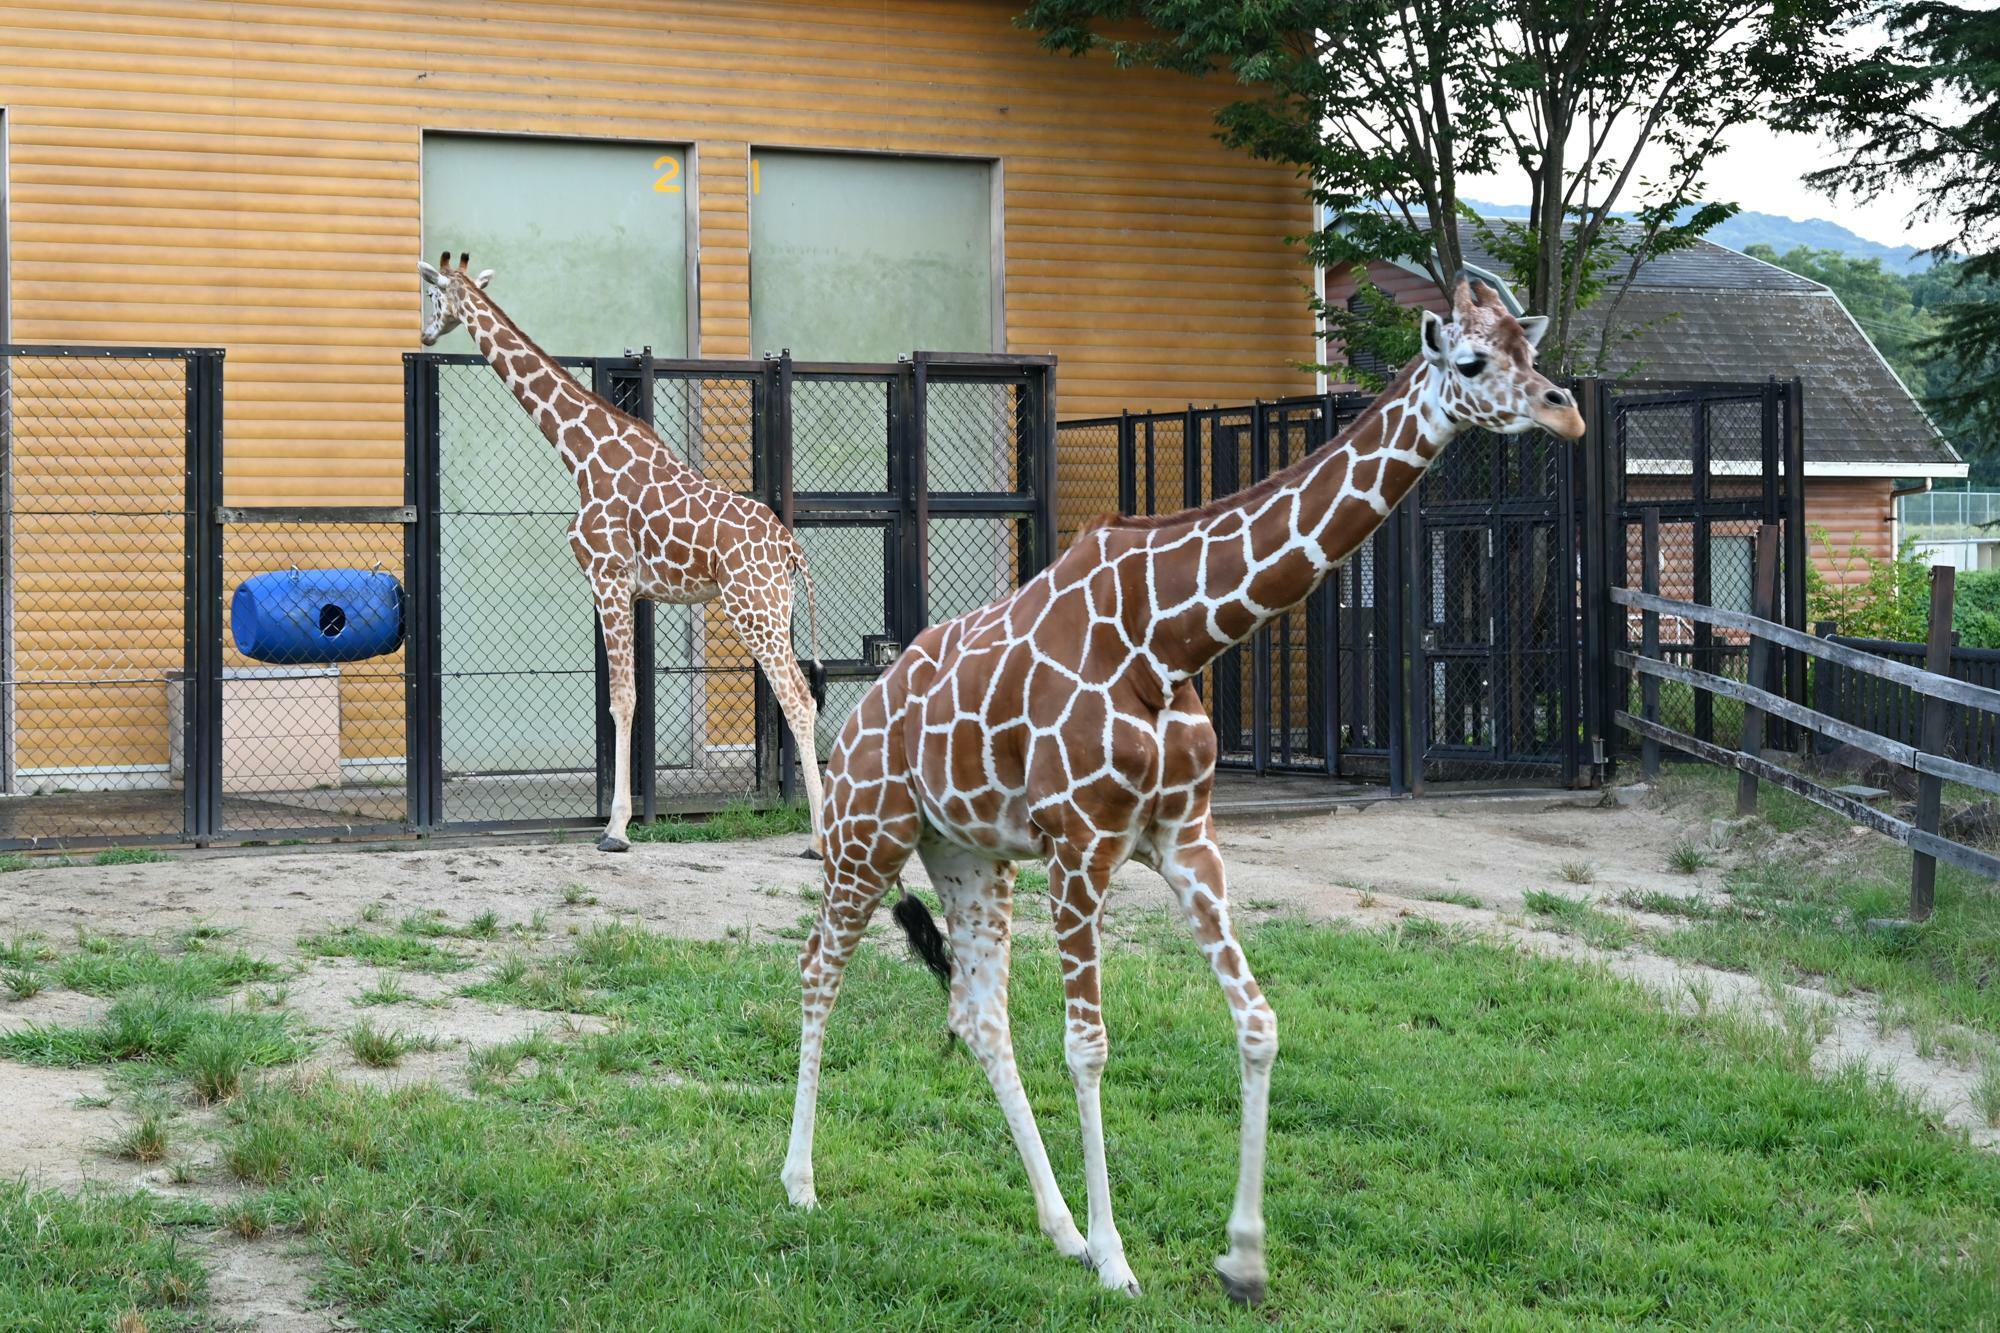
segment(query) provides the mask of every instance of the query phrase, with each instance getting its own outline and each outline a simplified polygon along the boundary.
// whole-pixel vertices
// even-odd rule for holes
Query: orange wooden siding
[[[6,5],[0,37],[0,98],[7,130],[10,330],[14,340],[226,347],[227,501],[232,504],[389,504],[402,497],[402,352],[417,348],[421,145],[426,130],[536,134],[692,144],[700,354],[749,356],[748,159],[754,147],[966,155],[999,161],[1008,350],[1058,353],[1063,415],[1295,392],[1311,382],[1292,365],[1314,355],[1304,292],[1311,273],[1283,237],[1309,228],[1311,213],[1292,170],[1222,150],[1210,114],[1235,87],[1048,55],[1012,23],[1018,3],[833,0],[829,3],[439,3],[237,4],[203,0],[72,0]],[[33,699],[20,699],[21,765],[155,763],[164,724],[163,690],[148,684],[97,738],[42,739]],[[344,686],[348,756],[378,757],[399,748],[401,696],[391,689]],[[78,629],[75,611],[38,613],[23,594],[15,626],[21,668],[114,625]],[[130,568],[167,559],[129,539],[106,570],[76,569],[100,595]]]

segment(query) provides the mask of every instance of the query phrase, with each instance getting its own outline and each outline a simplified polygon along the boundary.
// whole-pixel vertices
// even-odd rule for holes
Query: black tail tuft
[[[826,668],[816,660],[808,666],[806,670],[809,687],[816,709],[824,710],[826,703],[828,676]]]
[[[947,944],[927,906],[917,897],[905,890],[893,908],[893,917],[904,931],[915,954],[948,988],[951,974],[951,958]]]

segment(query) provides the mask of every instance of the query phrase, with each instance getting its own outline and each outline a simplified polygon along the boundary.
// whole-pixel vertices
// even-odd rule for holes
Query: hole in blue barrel
[[[383,570],[337,569],[276,570],[245,577],[232,596],[230,612],[231,632],[239,653],[252,660],[283,665],[358,661],[396,651],[403,643],[403,591],[397,578]]]

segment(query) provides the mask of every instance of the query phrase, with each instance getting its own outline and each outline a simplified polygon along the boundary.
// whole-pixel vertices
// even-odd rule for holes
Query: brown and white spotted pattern
[[[427,347],[461,324],[559,456],[578,484],[578,510],[568,532],[573,552],[593,591],[609,664],[616,756],[614,801],[599,849],[624,852],[631,809],[631,727],[635,703],[633,608],[635,596],[684,605],[720,600],[737,636],[765,674],[795,740],[813,820],[813,851],[823,849],[815,700],[795,657],[791,639],[794,571],[803,585],[816,666],[819,653],[810,572],[800,543],[766,505],[713,484],[678,459],[650,428],[589,391],[523,334],[485,291],[492,271],[471,275],[464,255],[454,270],[446,254],[439,268],[419,263],[432,308],[421,338]]]
[[[1220,1272],[1232,1297],[1257,1301],[1266,1286],[1262,1192],[1269,1079],[1277,1048],[1276,1022],[1231,929],[1224,869],[1209,806],[1218,744],[1191,679],[1221,652],[1305,597],[1378,526],[1460,428],[1473,423],[1513,433],[1538,425],[1573,440],[1585,427],[1569,397],[1532,368],[1543,320],[1516,321],[1490,289],[1459,286],[1452,323],[1426,314],[1423,352],[1346,431],[1299,463],[1222,502],[1156,519],[1103,519],[1014,595],[924,632],[872,687],[843,727],[829,761],[823,903],[802,955],[804,1017],[795,1116],[783,1180],[795,1204],[815,1203],[812,1149],[822,1037],[846,965],[870,917],[914,853],[922,858],[943,903],[952,950],[950,1024],[986,1069],[1027,1170],[1041,1228],[1063,1253],[1083,1259],[1109,1288],[1138,1291],[1112,1216],[1098,1093],[1108,1051],[1100,994],[1100,922],[1109,876],[1133,857],[1165,878],[1233,1013],[1243,1083],[1239,1176]],[[1066,995],[1065,1047],[1082,1125],[1088,1206],[1086,1231],[1079,1235],[1050,1167],[1012,1055],[1007,1000],[1013,860],[1045,859]]]

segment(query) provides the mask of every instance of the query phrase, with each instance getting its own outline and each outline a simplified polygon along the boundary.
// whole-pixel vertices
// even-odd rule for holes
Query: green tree
[[[1409,3],[1337,3],[1333,0],[1032,0],[1021,22],[1040,31],[1045,47],[1075,53],[1105,49],[1119,62],[1236,80],[1245,93],[1216,114],[1221,139],[1260,158],[1298,164],[1314,198],[1338,223],[1308,238],[1312,259],[1330,268],[1390,258],[1421,265],[1444,290],[1462,265],[1455,226],[1463,177],[1500,171],[1521,172],[1532,205],[1528,221],[1495,223],[1492,239],[1528,305],[1554,321],[1544,357],[1569,368],[1578,360],[1571,326],[1577,311],[1600,292],[1616,292],[1646,258],[1689,243],[1734,210],[1728,205],[1700,206],[1704,173],[1727,131],[1825,79],[1844,56],[1822,40],[1826,27],[1856,8],[1856,0],[1618,0],[1413,0]]]
[[[1897,185],[1915,185],[1921,193],[1918,220],[1946,219],[1955,231],[1938,253],[1962,252],[1966,257],[1946,274],[1954,284],[1950,297],[1929,306],[1939,329],[1926,343],[1939,368],[1932,378],[1932,403],[1954,431],[1990,461],[2000,449],[2000,302],[1994,295],[2000,276],[2000,8],[1975,8],[1933,0],[1895,0],[1871,6],[1854,19],[1855,25],[1878,25],[1885,35],[1863,58],[1831,71],[1786,112],[1795,127],[1831,127],[1841,140],[1848,158],[1808,177],[1825,190],[1872,198]]]

